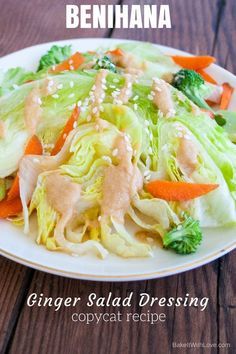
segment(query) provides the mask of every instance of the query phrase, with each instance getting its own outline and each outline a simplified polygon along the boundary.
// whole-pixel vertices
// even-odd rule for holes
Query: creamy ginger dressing
[[[184,172],[189,176],[196,170],[198,163],[198,150],[196,146],[193,141],[188,139],[184,136],[180,139],[179,146],[177,152],[177,160],[180,167],[183,171]]]
[[[121,90],[120,89],[120,93],[117,97],[116,100],[121,103],[124,104],[128,103],[129,100],[132,95],[132,87],[134,80],[135,82],[136,77],[130,74],[126,74],[124,75],[125,79],[125,83]]]
[[[153,78],[153,83],[152,88],[154,92],[153,101],[154,103],[164,115],[169,117],[174,116],[175,112],[174,106],[174,102],[172,98],[170,85],[163,80],[155,78],[154,80]]]
[[[70,178],[62,175],[58,172],[54,172],[46,176],[45,184],[46,188],[47,199],[50,205],[58,212],[62,215],[62,217],[67,215],[71,215],[75,212],[75,207],[80,198],[81,191],[81,187],[79,184],[72,182]]]
[[[91,92],[90,97],[92,102],[91,109],[92,114],[97,118],[99,117],[100,106],[103,101],[105,97],[105,87],[106,77],[108,73],[108,71],[104,69],[101,69],[96,76],[94,85],[92,89],[92,94]]]
[[[130,53],[123,52],[122,55],[112,55],[112,62],[118,66],[124,69],[128,69],[130,68],[134,69],[143,70],[145,69],[145,64],[144,62],[140,63],[138,63],[134,55]]]
[[[106,168],[105,173],[103,187],[103,197],[101,206],[101,210],[102,214],[107,216],[111,216],[115,218],[120,222],[124,223],[124,216],[128,209],[130,205],[131,199],[137,191],[141,189],[143,185],[143,181],[142,176],[138,168],[132,162],[132,153],[133,153],[130,142],[125,138],[128,138],[124,136],[118,137],[114,148],[117,149],[119,162],[117,166],[112,165]]]
[[[3,138],[1,139],[5,138],[6,134],[6,127],[5,123],[1,120],[0,121],[0,138]]]
[[[24,119],[25,125],[30,135],[34,135],[36,132],[37,127],[40,121],[42,113],[41,102],[41,93],[39,88],[35,86],[28,95],[25,100],[24,115]]]
[[[52,80],[47,78],[43,82],[42,86],[33,88],[28,95],[25,100],[24,115],[24,120],[26,128],[28,131],[30,135],[34,135],[36,132],[37,127],[40,122],[42,114],[42,107],[41,109],[42,101],[42,97],[45,97],[54,93],[58,90],[57,89],[55,82]]]

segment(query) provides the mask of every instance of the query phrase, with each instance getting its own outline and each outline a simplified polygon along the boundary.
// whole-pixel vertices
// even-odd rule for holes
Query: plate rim
[[[66,271],[59,270],[53,267],[44,266],[38,263],[32,262],[20,257],[10,253],[0,248],[0,255],[6,258],[22,265],[27,266],[33,269],[43,271],[50,274],[56,275],[79,280],[98,281],[110,282],[113,281],[117,282],[124,281],[131,281],[146,280],[157,279],[178,274],[183,273],[187,271],[192,270],[210,263],[215,260],[223,256],[236,248],[236,240],[230,244],[230,245],[223,249],[205,257],[187,264],[180,266],[176,267],[174,272],[169,267],[165,272],[165,270],[139,274],[115,275],[98,275]]]
[[[139,274],[111,275],[104,275],[80,273],[63,270],[53,267],[45,266],[39,263],[33,262],[9,252],[1,248],[0,249],[0,255],[8,259],[16,262],[22,265],[41,271],[59,276],[81,280],[96,281],[105,281],[109,282],[114,281],[118,282],[125,281],[133,281],[155,279],[179,274],[199,267],[207,264],[230,252],[236,248],[236,241],[233,241],[226,247],[218,251],[216,251],[202,258],[183,265],[181,266],[169,268],[163,270]],[[101,40],[105,42],[115,43],[124,42],[150,43],[161,49],[162,51],[169,50],[176,51],[174,52],[190,56],[194,54],[172,47],[158,44],[146,41],[133,40],[118,38],[86,37],[88,38],[74,38],[41,43],[23,48],[1,57],[0,60],[4,59],[4,60],[13,55],[29,50],[42,47],[48,45],[68,43],[73,45],[73,42],[83,41],[81,42],[90,41],[94,41]],[[220,69],[224,74],[224,72],[236,80],[236,76],[232,73],[216,64],[212,64],[212,69]]]

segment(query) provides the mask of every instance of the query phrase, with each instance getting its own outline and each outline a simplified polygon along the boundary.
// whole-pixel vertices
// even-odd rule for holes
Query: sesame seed
[[[134,101],[138,100],[139,96],[137,94],[133,99]]]
[[[153,100],[153,96],[149,94],[147,97],[149,100]]]
[[[57,87],[59,90],[63,88],[63,84],[58,84]]]
[[[160,88],[157,86],[155,86],[155,90],[158,92],[161,92],[162,91],[161,88]]]
[[[150,94],[151,96],[155,96],[155,92],[153,91],[151,91]]]
[[[53,65],[52,68],[53,71],[55,71],[55,65]]]
[[[69,84],[72,89],[74,86],[74,82],[72,81],[71,80]]]
[[[73,60],[71,58],[68,63],[71,64],[73,64]]]
[[[102,156],[102,159],[107,162],[110,163],[112,163],[112,161],[110,157],[108,156]]]
[[[58,94],[54,94],[51,96],[55,99],[58,99],[59,97],[59,95]]]
[[[152,154],[153,152],[152,148],[150,146],[148,149],[149,154]]]
[[[80,107],[81,107],[82,103],[81,100],[77,102],[77,106]]]
[[[98,221],[100,222],[102,218],[100,214],[98,217]]]
[[[126,134],[124,134],[124,137],[125,141],[129,143],[130,141],[130,137]]]
[[[73,125],[74,130],[77,126],[77,122],[74,122]]]
[[[41,161],[37,158],[33,158],[33,162],[38,163]]]
[[[117,87],[115,85],[111,85],[109,86],[111,89],[115,89]]]
[[[101,112],[104,112],[104,107],[102,106],[100,106],[99,109]]]
[[[102,78],[101,82],[104,83],[106,83],[106,78]]]
[[[118,92],[114,91],[111,93],[112,97],[116,98],[119,94]]]
[[[68,98],[72,98],[76,95],[73,93],[72,93],[68,95]]]
[[[119,80],[117,79],[113,79],[114,84],[115,83],[119,83]]]
[[[74,66],[70,65],[69,68],[70,70],[74,70]]]
[[[63,135],[63,140],[65,140],[67,136],[67,134],[65,132]]]
[[[166,144],[162,146],[161,151],[167,151],[168,149],[168,145]]]
[[[96,88],[96,86],[94,84],[91,89],[93,92]]]
[[[99,108],[95,107],[92,109],[92,113],[95,113],[93,114],[97,113],[98,109]]]
[[[134,110],[137,110],[138,107],[136,103],[134,105]]]
[[[117,156],[118,154],[118,149],[117,148],[112,151],[112,156]]]
[[[186,134],[185,136],[184,134],[184,138],[187,140],[191,140],[191,137],[190,136]]]
[[[127,149],[128,152],[133,152],[133,148],[132,150],[131,146],[128,145],[126,149]]]
[[[151,171],[148,170],[144,171],[144,175],[143,173],[144,177],[145,177],[149,175],[151,173],[149,172]]]

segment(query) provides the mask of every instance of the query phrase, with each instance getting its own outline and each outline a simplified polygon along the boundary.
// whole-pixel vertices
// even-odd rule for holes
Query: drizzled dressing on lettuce
[[[153,249],[162,243],[165,249],[171,249],[180,254],[188,254],[196,251],[202,241],[202,228],[231,226],[236,224],[236,147],[230,139],[234,134],[228,135],[228,120],[225,128],[218,125],[214,115],[222,122],[230,116],[217,108],[203,109],[202,105],[207,107],[207,99],[216,105],[220,104],[224,90],[221,85],[205,83],[197,72],[186,71],[169,56],[162,54],[156,47],[146,43],[124,43],[115,48],[73,54],[71,48],[54,46],[41,59],[37,73],[27,72],[21,68],[13,69],[2,77],[0,88],[0,218],[8,218],[12,223],[23,224],[25,233],[31,233],[31,216],[35,214],[38,226],[37,243],[45,246],[48,250],[64,252],[74,255],[93,253],[104,259],[110,253],[123,257],[150,257]],[[42,146],[42,154],[38,155],[32,145],[30,154],[24,153],[35,136]]]

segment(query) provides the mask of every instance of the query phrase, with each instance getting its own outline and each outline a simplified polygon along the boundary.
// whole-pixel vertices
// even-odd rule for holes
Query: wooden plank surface
[[[125,283],[97,283],[72,280],[42,273],[37,271],[33,271],[1,258],[0,269],[0,305],[1,310],[0,323],[0,352],[20,353],[55,353],[59,354],[70,353],[164,353],[235,353],[233,346],[235,342],[235,284],[234,280],[235,268],[235,251],[219,260],[195,270],[175,276],[157,280]],[[43,0],[25,1],[10,0],[1,3],[0,24],[0,56],[27,46],[43,42],[61,39],[92,36],[103,37],[110,35],[116,38],[138,39],[171,46],[195,53],[214,53],[219,59],[220,64],[235,71],[235,50],[232,44],[232,39],[236,40],[235,15],[235,0],[210,0],[168,0],[164,2],[171,5],[173,30],[115,30],[111,32],[106,30],[65,30],[63,13],[66,1],[62,0]],[[209,305],[206,311],[193,308],[187,310],[183,308],[163,308],[168,320],[164,324],[150,325],[143,323],[119,323],[79,324],[71,322],[72,308],[63,308],[57,312],[50,308],[27,307],[26,302],[27,295],[33,292],[54,297],[80,296],[84,299],[93,291],[102,296],[106,295],[111,291],[116,296],[125,296],[133,291],[136,295],[132,311],[139,313],[148,309],[141,310],[137,304],[139,292],[147,292],[156,297],[183,296],[188,292],[192,296],[209,296]],[[230,342],[231,348],[220,348],[178,349],[170,347],[172,342],[196,342],[207,343]],[[79,307],[79,312],[89,312],[84,301]],[[114,307],[102,310],[110,313],[115,311]],[[161,312],[155,305],[151,312]],[[102,311],[97,308],[91,308],[91,312]],[[123,4],[132,4],[132,1],[124,1]],[[150,1],[144,3],[156,3]],[[82,3],[93,3],[87,1]]]

